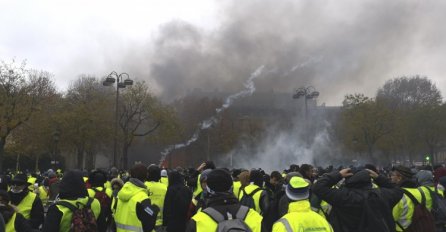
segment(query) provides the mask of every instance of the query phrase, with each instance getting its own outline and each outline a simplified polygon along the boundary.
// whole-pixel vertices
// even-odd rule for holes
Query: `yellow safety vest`
[[[96,192],[94,189],[90,188],[88,189],[87,189],[89,197],[94,199]],[[112,190],[110,189],[105,189],[105,191],[106,195],[110,198],[112,197]],[[98,191],[103,191],[104,189],[103,187],[93,187]]]
[[[233,184],[233,192],[235,196],[236,197],[238,198],[241,186],[241,182],[239,181],[234,181]]]
[[[24,217],[24,218],[29,220],[31,216],[30,214],[32,207],[33,203],[37,196],[35,193],[29,192],[28,193],[17,206],[17,207],[19,211]]]
[[[61,220],[59,226],[59,231],[62,232],[69,232],[70,230],[72,220],[73,212],[68,208],[64,206],[57,204],[56,205],[56,206],[61,213],[62,211],[62,215]],[[86,198],[79,198],[76,200],[66,200],[62,199],[61,201],[67,202],[72,205],[78,207],[79,204],[82,207],[87,204],[89,197],[84,197]],[[93,199],[93,200],[90,207],[96,219],[97,219],[100,213],[101,209],[100,203],[97,199]]]
[[[15,229],[15,225],[16,213],[14,213],[8,222],[5,227],[5,232],[13,232],[17,231]]]
[[[196,231],[199,232],[212,232],[217,230],[217,228],[218,224],[207,214],[203,212],[199,212],[192,217],[192,218],[196,223]],[[250,209],[244,220],[244,221],[252,231],[253,232],[261,232],[261,225],[263,217],[258,213],[252,209]]]
[[[394,220],[400,224],[403,228],[401,228],[397,223],[396,226],[396,231],[402,231],[409,227],[412,221],[412,217],[414,212],[414,204],[406,194],[403,194],[403,196],[401,200],[395,205],[392,211],[393,216]],[[408,191],[421,203],[422,197],[420,191],[416,188],[403,188]]]
[[[332,232],[333,230],[330,224],[321,216],[315,212],[311,210],[309,201],[306,200],[299,201],[290,203],[288,213],[276,222],[273,226],[273,232],[287,232],[300,231],[323,232]]]
[[[328,218],[326,217],[330,214],[332,207],[332,206],[325,201],[322,200],[320,203],[320,208],[313,208],[312,210],[320,215],[325,218]]]
[[[89,178],[87,177],[83,177],[84,182],[86,183],[87,182]]]
[[[260,198],[263,191],[264,190],[259,190],[261,191],[258,191],[252,196],[254,201],[255,206],[254,210],[258,212],[258,213],[262,213],[260,207]],[[244,190],[248,195],[250,194],[255,190],[261,187],[256,186],[258,185],[250,184],[244,188]],[[244,194],[245,193],[241,190],[240,189],[239,200],[241,200]]]
[[[122,189],[127,188],[132,189],[133,195],[129,200],[130,201],[125,202],[119,198],[119,193],[118,196],[118,201],[115,216],[115,220],[117,232],[133,232],[138,231],[142,232],[143,230],[142,225],[136,214],[136,204],[148,199],[147,190],[134,185],[131,182],[127,182]]]
[[[30,191],[34,191],[34,185],[37,179],[37,178],[30,176],[32,177],[29,177],[27,181],[29,184],[28,188]]]
[[[164,184],[166,186],[168,186],[169,180],[168,182],[168,177],[161,177],[160,182]]]
[[[164,184],[159,182],[155,182],[151,181],[152,182],[145,182],[146,187],[147,185],[148,191],[148,196],[151,201],[152,204],[157,205],[160,209],[159,213],[158,213],[156,222],[156,226],[162,226],[163,222],[162,220],[163,212],[164,201],[166,194],[167,190],[167,186]]]
[[[40,186],[39,189],[39,197],[41,200],[43,205],[47,205],[46,204],[48,201],[48,191],[44,186]]]
[[[193,198],[194,198],[203,191],[202,187],[201,186],[200,180],[201,174],[199,174],[197,178],[197,186],[194,191],[193,194]]]

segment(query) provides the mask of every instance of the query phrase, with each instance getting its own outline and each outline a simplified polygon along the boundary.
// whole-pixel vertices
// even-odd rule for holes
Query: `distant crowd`
[[[267,173],[261,169],[237,169],[217,168],[212,161],[206,161],[197,168],[164,169],[156,165],[137,164],[129,170],[93,170],[89,171],[73,170],[66,171],[50,169],[42,173],[17,173],[7,172],[0,176],[0,231],[44,231],[48,232],[63,231],[105,232],[112,231],[176,232],[215,231],[256,231],[295,232],[299,231],[371,232],[418,231],[423,232],[446,231],[446,202],[445,197],[446,169],[443,165],[416,167],[396,166],[385,168],[378,168],[371,164],[358,167],[316,168],[309,164],[292,165],[286,170]]]

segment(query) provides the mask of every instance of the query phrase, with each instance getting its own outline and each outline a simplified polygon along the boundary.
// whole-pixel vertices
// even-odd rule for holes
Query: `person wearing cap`
[[[19,211],[24,217],[25,219],[30,220],[31,225],[34,229],[38,229],[42,224],[44,220],[44,210],[42,202],[38,196],[34,193],[29,191],[28,186],[27,178],[26,174],[18,174],[12,179],[9,193],[11,200],[12,205],[16,205]]]
[[[167,190],[167,185],[160,182],[161,177],[160,173],[162,173],[160,169],[157,165],[152,164],[148,168],[148,173],[147,182],[146,180],[145,184],[147,187],[149,194],[149,199],[151,200],[152,204],[156,205],[160,210],[157,217],[156,224],[156,230],[160,230],[163,228],[161,228],[163,224],[162,218],[163,214],[164,202]]]
[[[392,168],[391,178],[392,182],[396,184],[400,188],[404,190],[404,195],[400,199],[397,205],[394,206],[392,211],[394,219],[396,223],[396,231],[404,231],[411,225],[413,213],[414,213],[415,205],[409,197],[408,194],[411,194],[417,201],[421,203],[423,198],[425,199],[425,205],[427,209],[426,195],[423,190],[419,190],[417,182],[414,176],[415,175],[410,168],[400,165]]]
[[[291,178],[286,188],[286,193],[287,197],[291,200],[289,207],[288,213],[277,221],[273,226],[273,232],[303,231],[322,231],[329,232],[333,230],[330,224],[321,216],[317,213],[311,210],[309,199],[310,185],[307,181],[300,177],[295,176]]]
[[[394,186],[387,178],[372,171],[367,169],[358,170],[357,172],[352,172],[350,168],[339,170],[325,175],[318,179],[312,187],[312,193],[316,195],[319,199],[327,202],[332,208],[328,219],[334,230],[338,232],[351,231],[361,231],[365,228],[360,228],[361,224],[361,218],[364,212],[365,201],[369,200],[366,196],[372,194],[379,197],[378,199],[374,198],[376,205],[380,207],[379,212],[373,212],[380,218],[382,223],[376,226],[381,226],[394,229],[395,225],[392,215],[392,208],[398,203],[402,196],[402,191]],[[337,188],[333,188],[335,185],[345,178],[344,186]],[[379,190],[372,188],[372,178],[379,187]]]
[[[239,196],[239,200],[241,200],[242,199],[244,195],[252,195],[253,200],[255,205],[254,210],[263,215],[269,210],[270,200],[270,196],[269,198],[268,192],[262,189],[264,180],[261,171],[257,170],[251,170],[250,173],[250,184],[242,189],[240,192]]]
[[[47,213],[46,218],[42,231],[45,232],[54,232],[58,231],[62,232],[66,232],[70,231],[73,213],[71,209],[64,205],[62,205],[66,203],[76,207],[84,207],[90,203],[90,207],[93,213],[96,220],[97,220],[101,212],[100,202],[96,199],[88,197],[88,193],[83,179],[83,175],[81,171],[73,170],[75,171],[68,171],[64,176],[60,183],[59,202],[50,206]],[[61,202],[65,202],[62,204],[58,204]]]
[[[147,177],[147,167],[141,164],[137,164],[130,169],[130,179],[124,185],[118,194],[118,199],[116,209],[114,216],[117,232],[132,231],[142,231],[147,232],[152,231],[155,227],[156,219],[159,209],[156,205],[152,205],[148,195],[148,191],[144,183]]]
[[[161,173],[160,182],[163,183],[167,188],[168,184],[168,175],[167,170],[163,169],[162,171],[161,169],[160,175]]]
[[[18,232],[26,232],[33,231],[29,222],[29,221],[24,218],[23,215],[16,211],[15,207],[10,204],[10,198],[8,194],[5,190],[0,190],[0,216],[3,218],[4,222],[3,227],[4,225],[4,230],[2,231],[11,232],[15,231]]]
[[[254,210],[241,205],[233,194],[232,191],[233,182],[230,173],[223,169],[215,169],[210,172],[207,177],[207,182],[206,189],[209,194],[209,199],[205,208],[192,217],[186,230],[188,232],[204,231],[209,232],[217,231],[218,224],[211,215],[221,215],[224,219],[229,218],[240,218],[244,221],[251,231],[256,232],[262,231],[262,216]]]

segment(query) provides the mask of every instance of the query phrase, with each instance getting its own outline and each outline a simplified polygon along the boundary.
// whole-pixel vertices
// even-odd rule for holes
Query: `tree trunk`
[[[4,144],[5,138],[0,138],[0,173],[4,172],[3,171],[4,154],[4,148],[5,142]]]
[[[76,168],[82,169],[83,165],[84,152],[83,149],[77,149],[77,166]]]
[[[86,154],[86,166],[87,170],[91,170],[95,168],[94,157],[94,152],[92,151],[87,151]]]

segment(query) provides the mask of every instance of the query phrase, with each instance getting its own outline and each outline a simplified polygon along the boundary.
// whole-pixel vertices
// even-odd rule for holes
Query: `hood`
[[[430,186],[430,187],[434,186],[433,177],[433,175],[431,171],[425,170],[420,170],[416,175],[416,176],[418,183],[422,186]]]
[[[130,180],[126,183],[124,185],[118,194],[118,199],[123,201],[126,202],[130,200],[133,196],[140,192],[144,192],[146,193],[148,192],[143,182],[135,178],[130,178]]]
[[[172,171],[169,175],[169,185],[184,185],[184,177],[177,171]]]
[[[366,170],[361,170],[345,180],[345,186],[349,188],[358,188],[371,187],[372,185],[371,178],[369,172]]]
[[[88,194],[87,189],[83,180],[82,173],[82,172],[76,170],[74,171],[70,171],[67,173],[65,175],[62,179],[59,186],[60,190],[59,195],[61,199],[75,199],[82,198],[88,196]]]

